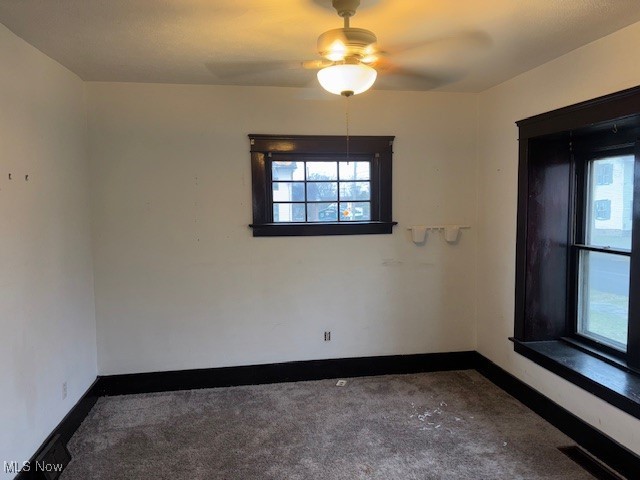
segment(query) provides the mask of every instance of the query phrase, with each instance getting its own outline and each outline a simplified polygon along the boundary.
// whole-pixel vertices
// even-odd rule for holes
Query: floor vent
[[[558,447],[559,450],[588,472],[598,480],[626,480],[625,478],[609,467],[594,457],[581,447],[574,445],[572,446]]]
[[[31,470],[35,472],[35,478],[43,478],[46,480],[55,480],[60,477],[64,469],[70,461],[71,457],[67,449],[63,443],[59,435],[55,435],[36,458],[36,464],[34,469],[32,465]]]

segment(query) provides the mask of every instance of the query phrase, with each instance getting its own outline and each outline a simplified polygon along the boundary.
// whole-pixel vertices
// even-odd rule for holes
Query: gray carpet
[[[354,378],[344,387],[336,387],[332,380],[135,395],[101,398],[71,440],[69,446],[73,459],[62,476],[63,480],[178,479],[286,479],[297,480],[320,479],[403,479],[589,479],[593,478],[556,449],[571,444],[571,440],[476,372],[464,371]]]

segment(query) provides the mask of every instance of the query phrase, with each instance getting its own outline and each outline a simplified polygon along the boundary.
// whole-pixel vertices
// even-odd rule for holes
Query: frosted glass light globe
[[[362,64],[340,64],[327,67],[320,70],[317,75],[319,82],[323,88],[333,94],[350,96],[361,93],[369,89],[374,83],[377,77],[377,73],[375,69],[369,66]]]

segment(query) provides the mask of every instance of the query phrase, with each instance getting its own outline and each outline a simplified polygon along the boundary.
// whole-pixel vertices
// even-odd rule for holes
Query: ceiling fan
[[[350,27],[350,18],[355,15],[357,8],[360,4],[360,0],[332,0],[332,4],[339,16],[343,18],[344,24],[343,28],[332,29],[325,32],[320,35],[317,42],[318,52],[324,59],[303,62],[303,67],[310,69],[320,69],[317,75],[319,82],[324,89],[332,93],[348,97],[368,90],[374,83],[377,77],[377,71],[371,66],[378,61],[380,53],[377,49],[377,36],[368,29]]]
[[[431,87],[444,84],[453,80],[452,75],[435,75],[399,66],[388,60],[390,51],[383,51],[378,48],[376,35],[371,30],[351,27],[350,22],[360,4],[360,0],[332,0],[332,5],[344,22],[343,27],[326,31],[320,35],[317,41],[318,53],[324,58],[317,60],[302,62],[302,66],[307,69],[319,69],[317,76],[320,85],[331,93],[348,97],[365,91],[372,87],[380,73],[394,78],[396,85],[399,81],[404,85],[423,87],[427,85]],[[401,46],[391,50],[392,54],[401,55],[409,51],[431,46],[460,48],[486,42],[484,35],[476,32],[468,32],[463,34]]]
[[[490,45],[490,40],[485,33],[477,31],[464,31],[380,50],[375,32],[362,28],[350,27],[351,20],[360,5],[360,0],[332,0],[332,6],[344,22],[343,27],[329,30],[318,36],[317,49],[321,58],[302,62],[288,61],[244,61],[216,62],[207,64],[207,68],[219,79],[226,82],[256,85],[265,85],[264,80],[279,71],[298,71],[318,70],[317,79],[325,90],[337,95],[351,96],[366,91],[376,83],[378,88],[427,90],[447,84],[460,78],[463,73],[460,69],[434,67],[433,62],[427,73],[422,67],[409,67],[411,56],[415,61],[417,53],[421,58],[460,58],[461,53],[466,59]],[[291,75],[286,78],[292,83],[288,86],[302,86],[295,82],[302,76]],[[315,3],[328,6],[328,0],[314,0]],[[286,77],[279,76],[276,85],[282,85]],[[396,57],[402,64],[390,59]]]

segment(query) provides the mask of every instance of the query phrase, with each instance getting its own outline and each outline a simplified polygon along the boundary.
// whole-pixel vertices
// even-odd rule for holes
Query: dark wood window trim
[[[392,220],[391,200],[393,136],[318,136],[296,135],[268,135],[250,134],[252,174],[253,214],[253,222],[250,226],[255,237],[272,236],[348,235],[357,234],[390,234],[397,223]],[[302,223],[277,223],[273,221],[273,201],[271,197],[270,160],[275,156],[280,159],[290,159],[294,161],[298,158],[328,157],[333,159],[360,158],[365,157],[371,161],[371,220],[365,221]]]
[[[590,155],[613,155],[634,148],[640,138],[640,86],[519,121],[519,155],[514,342],[516,351],[551,371],[632,415],[640,418],[640,298],[635,292],[640,292],[640,195],[634,195],[632,251],[615,252],[631,256],[628,352],[625,356],[576,334],[576,280],[577,251],[592,248],[581,245],[576,218],[580,218],[582,205],[578,199],[583,187],[575,180],[582,178],[580,172]],[[640,184],[640,162],[636,161],[634,179],[637,193]]]

